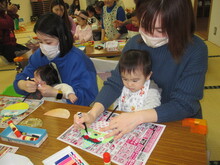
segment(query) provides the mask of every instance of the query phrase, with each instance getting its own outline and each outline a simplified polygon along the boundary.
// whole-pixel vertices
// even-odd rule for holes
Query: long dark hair
[[[86,10],[87,12],[91,12],[94,13],[94,17],[97,19],[99,19],[95,9],[93,6],[94,5],[91,5],[87,6]]]
[[[60,46],[60,55],[58,56],[62,57],[70,51],[73,46],[73,38],[72,33],[68,29],[66,24],[61,17],[53,13],[48,13],[46,14],[41,16],[37,21],[34,27],[34,32],[37,33],[37,32],[42,33],[58,38]]]
[[[74,12],[77,8],[78,12],[80,9],[80,4],[79,0],[73,0],[73,2],[70,6],[70,10],[73,12],[70,14],[74,14]],[[78,5],[76,5],[76,1],[78,1]]]
[[[50,12],[52,12],[53,7],[59,5],[61,8],[61,5],[64,9],[64,13],[62,17],[67,25],[70,31],[71,29],[71,24],[69,20],[67,10],[66,5],[63,0],[52,0],[50,4]]]
[[[130,73],[133,72],[138,69],[142,69],[143,73],[146,77],[151,73],[151,60],[148,52],[140,50],[139,50],[132,49],[125,52],[124,53],[121,57],[119,61],[119,72],[121,73],[126,72]]]
[[[146,31],[150,33],[153,33],[156,20],[157,16],[160,15],[161,19],[161,25],[162,31],[168,35],[169,41],[168,45],[169,49],[172,54],[173,58],[177,61],[179,61],[183,55],[184,50],[186,47],[188,43],[192,41],[192,37],[195,31],[195,22],[192,4],[191,0],[136,0],[136,9],[137,15],[140,21],[140,26],[142,26],[145,30]]]

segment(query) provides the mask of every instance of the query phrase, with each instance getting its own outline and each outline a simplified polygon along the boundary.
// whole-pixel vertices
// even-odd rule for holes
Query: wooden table
[[[100,41],[96,41],[95,40],[94,45],[89,45],[85,47],[85,54],[90,57],[102,57],[117,56],[121,56],[121,49],[122,49],[121,47],[119,51],[108,51],[105,49],[104,48],[100,50],[96,49],[95,48],[96,44],[97,45],[102,43]]]
[[[182,127],[180,121],[172,122],[166,123],[166,128],[154,150],[151,155],[146,165],[177,165],[181,164],[188,165],[203,165],[207,164],[206,147],[206,136],[194,133],[190,133],[190,129],[187,127]],[[44,143],[38,148],[33,147],[20,144],[12,143],[7,142],[0,140],[0,144],[1,143],[19,147],[19,149],[16,153],[26,156],[36,165],[43,164],[41,161],[69,145],[56,139],[60,135],[68,128],[73,124],[73,114],[79,111],[83,112],[87,112],[91,107],[78,106],[67,104],[49,102],[45,101],[40,107],[31,114],[28,118],[39,118],[43,120],[43,128],[48,130],[48,137]],[[71,115],[69,119],[64,119],[46,116],[42,114],[54,108],[65,108],[70,111]],[[102,159],[80,149],[71,146],[91,165],[103,165],[103,161]],[[4,129],[0,129],[1,132]]]

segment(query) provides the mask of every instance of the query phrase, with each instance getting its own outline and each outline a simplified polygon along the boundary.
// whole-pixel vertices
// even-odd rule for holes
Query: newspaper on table
[[[57,139],[71,145],[81,149],[101,158],[102,158],[104,152],[109,152],[111,156],[111,161],[117,164],[138,165],[145,165],[149,157],[160,138],[166,126],[165,125],[150,123],[146,123],[139,125],[136,129],[129,133],[124,135],[123,137],[116,141],[111,140],[106,143],[97,143],[97,141],[103,139],[99,137],[96,139],[89,137],[85,138],[82,134],[82,130],[80,131],[74,129],[73,125],[67,129],[64,133],[60,135]],[[91,129],[98,130],[102,124],[106,120],[110,113],[108,112],[99,116],[96,121],[90,127]],[[91,145],[84,145],[89,141],[95,142]],[[118,114],[114,114],[113,117]],[[90,132],[87,134],[90,135]]]
[[[0,114],[0,128],[6,128],[8,126],[7,122],[8,120],[12,120],[14,124],[18,124],[18,123],[29,115],[37,109],[44,101],[42,100],[26,99],[25,102],[26,103],[29,105],[29,109],[25,112],[22,114],[15,116],[12,117],[7,120],[3,120],[4,116],[1,116]],[[12,97],[0,96],[0,111],[4,109],[6,107],[13,104],[17,103],[22,102],[24,98],[18,97]]]
[[[7,145],[0,143],[0,159],[7,153],[15,153],[17,151],[19,147],[18,147]]]

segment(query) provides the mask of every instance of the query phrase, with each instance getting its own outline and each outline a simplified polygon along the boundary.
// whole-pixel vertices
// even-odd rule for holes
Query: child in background
[[[34,73],[34,80],[38,85],[39,86],[44,85],[48,85],[53,86],[56,90],[57,88],[60,98],[50,97],[45,97],[42,99],[49,101],[63,102],[66,103],[66,100],[64,99],[69,99],[71,103],[74,103],[77,99],[77,98],[73,89],[71,86],[65,83],[61,83],[61,81],[59,77],[59,74],[53,65],[56,65],[52,63],[45,65],[38,68]]]
[[[122,28],[118,31],[113,25],[113,24],[115,20],[119,20],[123,22],[124,20],[125,22],[126,18],[125,12],[123,8],[120,4],[122,4],[120,0],[104,0],[105,5],[103,8],[102,31],[102,35],[101,40],[113,40],[121,38],[125,38],[127,33],[127,32],[126,28]]]
[[[73,2],[70,6],[69,13],[69,15],[73,16],[76,9],[78,12],[80,9],[80,4],[79,0],[73,0]]]
[[[136,11],[132,11],[134,12],[130,13],[130,19],[127,20],[123,22],[119,20],[116,20],[114,23],[116,28],[119,28],[123,26],[126,26],[126,28],[128,31],[128,33],[127,38],[131,38],[136,35],[139,34],[139,21],[136,15]]]
[[[102,18],[102,15],[104,3],[103,1],[97,1],[94,5],[95,10],[97,14],[99,22],[101,22]]]
[[[86,9],[87,12],[89,16],[88,20],[88,24],[92,26],[93,39],[96,41],[101,40],[101,28],[100,24],[101,25],[98,19],[98,15],[97,15],[94,7],[92,6],[94,5],[89,5]]]
[[[88,7],[87,5],[86,11],[88,14],[88,18],[89,16],[88,20],[88,24],[93,25],[94,25],[94,24],[98,26],[98,24],[97,15],[94,7],[92,6],[94,5],[89,5]]]
[[[160,102],[161,96],[161,91],[157,85],[155,84],[153,80],[149,80],[152,74],[151,69],[151,62],[150,57],[146,51],[134,50],[130,50],[126,52],[121,57],[119,61],[119,70],[124,86],[121,93],[120,97],[116,100],[115,104],[118,105],[118,110],[129,112],[137,111],[147,109],[151,109],[156,107],[160,105],[162,103]]]
[[[79,43],[84,43],[88,41],[92,41],[93,39],[92,29],[90,25],[87,24],[88,14],[87,12],[82,10],[83,11],[77,11],[75,12],[76,16],[76,19],[78,24],[76,28],[76,32],[74,38],[75,40],[79,40],[81,42]]]

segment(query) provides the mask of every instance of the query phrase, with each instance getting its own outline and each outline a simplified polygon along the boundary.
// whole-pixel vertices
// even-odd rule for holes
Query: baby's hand
[[[77,98],[75,94],[72,93],[68,95],[68,99],[74,104],[75,100],[76,102],[78,98]]]
[[[94,116],[90,115],[92,114],[86,113],[82,113],[81,118],[78,114],[77,112],[74,116],[74,128],[77,129],[85,129],[85,125],[84,127],[83,123],[86,123],[88,126],[92,124],[95,120]]]
[[[48,85],[45,84],[41,85],[42,84],[38,85],[38,90],[41,92],[42,96],[47,97],[54,97],[58,94],[57,93],[58,90]]]

